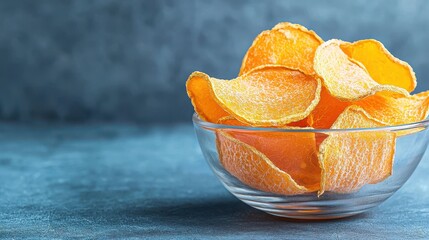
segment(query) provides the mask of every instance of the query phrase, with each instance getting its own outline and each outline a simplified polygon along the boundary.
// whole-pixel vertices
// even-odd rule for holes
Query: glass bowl
[[[376,128],[356,129],[289,129],[267,128],[246,127],[215,124],[203,121],[194,113],[193,120],[196,133],[203,155],[211,168],[227,190],[239,199],[250,206],[276,216],[298,219],[330,219],[341,218],[358,214],[377,206],[394,194],[409,178],[423,157],[428,144],[428,128],[429,120],[403,125]],[[355,192],[347,193],[326,192],[320,196],[315,192],[293,195],[287,195],[277,194],[253,188],[239,180],[226,170],[220,161],[216,141],[216,134],[218,130],[225,131],[234,131],[246,134],[259,134],[263,132],[270,132],[290,134],[297,136],[301,134],[313,134],[322,141],[328,136],[332,135],[341,136],[347,134],[357,134],[364,135],[376,133],[380,136],[395,133],[396,137],[396,148],[394,154],[393,170],[390,176],[380,182],[373,184],[367,184]]]

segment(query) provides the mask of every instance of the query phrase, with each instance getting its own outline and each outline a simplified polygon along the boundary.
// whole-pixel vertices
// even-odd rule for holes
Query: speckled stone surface
[[[276,218],[247,206],[227,192],[213,174],[203,159],[191,125],[144,126],[128,125],[100,125],[96,124],[57,126],[0,124],[0,237],[9,238],[95,238],[104,239],[115,238],[220,239],[253,239],[257,238],[280,239],[429,239],[429,185],[428,181],[429,159],[425,158],[405,186],[383,204],[367,213],[346,219],[322,222],[298,222]]]

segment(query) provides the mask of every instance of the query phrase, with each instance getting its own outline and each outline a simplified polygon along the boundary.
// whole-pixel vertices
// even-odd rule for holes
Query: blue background
[[[258,33],[273,26],[279,21],[288,21],[301,24],[316,31],[324,40],[335,38],[351,41],[367,38],[379,39],[396,56],[412,65],[419,81],[417,91],[429,89],[428,77],[429,1],[417,0],[344,1],[340,0],[324,1],[311,0],[289,1],[278,0],[262,1],[167,0],[151,1],[147,0],[135,1],[90,0],[58,1],[50,0],[26,1],[2,0],[0,7],[0,119],[26,121],[95,121],[164,122],[190,121],[192,109],[186,94],[184,85],[188,75],[195,70],[203,71],[213,76],[227,79],[236,76],[245,52]]]

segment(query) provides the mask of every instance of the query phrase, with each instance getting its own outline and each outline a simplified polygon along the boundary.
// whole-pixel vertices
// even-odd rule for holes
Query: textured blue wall
[[[231,78],[237,75],[242,57],[256,35],[264,29],[269,29],[279,21],[288,21],[298,23],[316,31],[323,39],[338,38],[350,41],[366,38],[380,39],[394,55],[410,63],[414,68],[419,80],[418,91],[429,89],[428,79],[429,27],[429,1],[421,0],[349,1],[336,0],[330,1],[291,0],[251,1],[206,1],[190,0],[132,1],[90,0],[58,1],[52,0],[26,1],[2,0],[0,4],[0,119],[21,120],[59,120],[66,121],[93,120],[153,122],[158,121],[190,121],[192,109],[185,93],[184,83],[188,75],[196,69],[220,78]]]

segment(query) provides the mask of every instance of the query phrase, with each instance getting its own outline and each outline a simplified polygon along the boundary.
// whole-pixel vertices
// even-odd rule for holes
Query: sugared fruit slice
[[[312,120],[310,122],[310,126],[317,129],[329,129],[338,117],[344,110],[348,106],[352,103],[343,101],[342,101],[332,96],[326,88],[322,87],[320,100],[318,104],[308,117]]]
[[[422,121],[422,120],[426,119],[429,113],[429,91],[418,93],[409,97],[398,98],[394,98],[376,94],[378,95],[371,96],[360,101],[355,104],[360,106],[372,117],[380,121],[386,125],[398,125]]]
[[[283,171],[274,165],[272,161],[259,151],[253,147],[234,138],[221,130],[217,130],[216,133],[216,141],[220,162],[228,172],[245,184],[256,189],[273,193],[287,195],[301,194],[309,191],[305,187],[298,185],[289,174]]]
[[[415,73],[409,64],[393,56],[384,46],[381,42],[373,39],[366,39],[350,43],[344,43],[340,46],[346,54],[352,59],[357,61],[363,64],[372,78],[380,84],[383,84],[397,86],[405,89],[409,92],[413,91],[417,85]]]
[[[349,193],[357,191],[366,184],[375,184],[385,179],[391,175],[395,149],[396,138],[395,133],[387,131],[366,131],[362,132],[356,131],[348,132],[333,132],[321,143],[319,151],[319,160],[322,171],[321,178],[320,195],[327,191],[339,193]],[[383,126],[383,124],[370,117],[362,108],[353,105],[347,108],[339,117],[332,127],[334,129],[357,128],[370,128]]]
[[[345,42],[333,39],[326,42],[319,46],[316,52],[314,60],[314,68],[317,74],[323,78],[323,83],[331,95],[338,99],[345,101],[356,101],[365,97],[373,95],[378,92],[384,92],[384,94],[392,96],[408,96],[409,94],[405,89],[391,85],[380,84],[373,80],[363,65],[349,58],[339,46]]]
[[[224,132],[229,134],[232,137],[254,148],[265,156],[277,167],[281,170],[289,174],[296,183],[307,188],[311,191],[315,191],[319,189],[320,183],[320,176],[321,170],[318,163],[316,143],[315,133],[311,132],[291,132],[287,131],[283,132],[278,132],[250,131],[230,129],[225,129]],[[287,129],[303,129],[301,128],[289,128]],[[267,174],[266,178],[271,178]]]
[[[262,65],[273,64],[284,65],[288,67],[299,69],[304,72],[311,75],[314,74],[313,63],[314,54],[317,48],[323,41],[315,32],[311,31],[300,25],[285,22],[277,24],[272,30],[265,31],[258,35],[244,57],[240,71],[240,75],[247,73],[254,68]]]
[[[232,80],[227,81],[213,78],[210,79],[213,95],[217,103],[226,111],[239,121],[255,126],[280,126],[301,120],[308,116],[317,104],[319,102],[321,86],[321,81],[317,78],[305,74],[298,70],[291,69],[283,66],[269,66],[267,65],[256,68],[244,75]]]
[[[212,94],[211,87],[209,79],[210,78],[207,74],[200,72],[193,72],[189,77],[186,83],[186,87],[187,93],[191,101],[195,111],[202,120],[210,122],[215,123],[221,118],[225,117],[230,115],[226,111],[222,109],[214,99]]]

